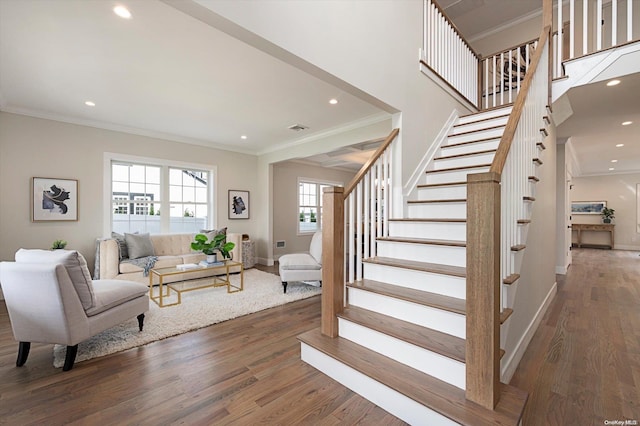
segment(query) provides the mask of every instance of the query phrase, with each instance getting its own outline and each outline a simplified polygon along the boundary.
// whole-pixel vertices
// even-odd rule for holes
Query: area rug
[[[228,294],[225,287],[209,288],[183,293],[181,305],[161,308],[151,301],[145,317],[143,332],[139,332],[136,317],[105,331],[79,344],[76,363],[129,349],[241,316],[317,295],[321,293],[321,288],[311,285],[290,283],[285,295],[279,276],[254,269],[244,271],[244,291]],[[63,367],[66,350],[65,345],[54,345],[54,366],[58,368]],[[240,281],[239,273],[231,276],[231,283],[238,286]]]

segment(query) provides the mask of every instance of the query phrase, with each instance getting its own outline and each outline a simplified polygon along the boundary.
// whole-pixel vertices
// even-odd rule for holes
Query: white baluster
[[[362,277],[362,227],[363,205],[363,184],[361,180],[357,185],[356,192],[356,225],[355,229],[356,261],[356,279],[361,281]]]
[[[588,0],[583,0],[583,50],[582,54],[585,55],[588,53]]]
[[[355,253],[354,230],[355,215],[354,200],[354,196],[352,192],[348,197],[349,211],[348,241],[349,242],[348,257],[349,255],[348,262],[349,278],[348,282],[353,283],[355,275]]]
[[[596,12],[597,16],[596,21],[596,51],[600,51],[602,48],[602,34],[603,30],[602,19],[602,0],[597,0],[596,7]]]
[[[633,11],[632,0],[627,0],[627,42],[628,42],[632,41],[633,37]]]
[[[363,231],[363,240],[364,250],[363,255],[365,259],[370,257],[370,238],[369,231],[370,233],[369,225],[371,212],[370,205],[370,194],[371,190],[370,183],[370,172],[367,172],[363,180],[363,223],[362,227]]]
[[[561,72],[562,66],[561,66],[563,59],[562,51],[563,49],[563,37],[564,37],[562,29],[563,29],[563,23],[562,19],[563,5],[561,0],[559,0],[557,10],[557,29],[558,33],[557,50],[557,57],[558,71]]]
[[[611,32],[611,47],[616,46],[617,44],[617,0],[612,0]]]
[[[370,195],[370,210],[372,218],[370,222],[370,228],[369,233],[371,241],[371,256],[375,258],[377,251],[377,246],[375,238],[376,230],[376,220],[374,216],[377,212],[376,207],[376,192],[375,165],[370,170],[368,174],[370,178],[370,187],[369,191]]]
[[[569,52],[569,57],[570,59],[574,58],[575,31],[575,0],[570,0],[569,23],[570,23]]]

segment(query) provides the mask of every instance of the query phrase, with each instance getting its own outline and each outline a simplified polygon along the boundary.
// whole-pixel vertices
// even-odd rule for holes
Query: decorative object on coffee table
[[[209,241],[207,236],[203,234],[196,234],[194,238],[195,241],[191,243],[191,249],[198,251],[202,251],[207,257],[207,263],[217,263],[216,255],[219,251],[224,259],[230,258],[230,253],[236,245],[232,242],[226,242],[226,234],[218,233],[214,237]]]

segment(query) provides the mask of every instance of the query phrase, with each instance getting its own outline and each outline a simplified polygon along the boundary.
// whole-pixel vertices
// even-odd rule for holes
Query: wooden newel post
[[[487,408],[494,409],[499,399],[500,391],[500,211],[501,202],[500,174],[493,172],[467,175],[467,268],[466,291],[466,398]]]
[[[338,322],[337,315],[343,311],[344,305],[344,187],[330,187],[324,189],[323,197],[322,230],[323,243],[322,250],[322,294],[321,298],[322,306],[321,330],[322,334],[331,337],[338,337]]]

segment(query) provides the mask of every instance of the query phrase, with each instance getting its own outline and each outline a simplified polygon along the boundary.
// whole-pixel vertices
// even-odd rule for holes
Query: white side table
[[[242,261],[244,269],[252,268],[255,264],[255,242],[251,240],[243,240],[242,243]]]

